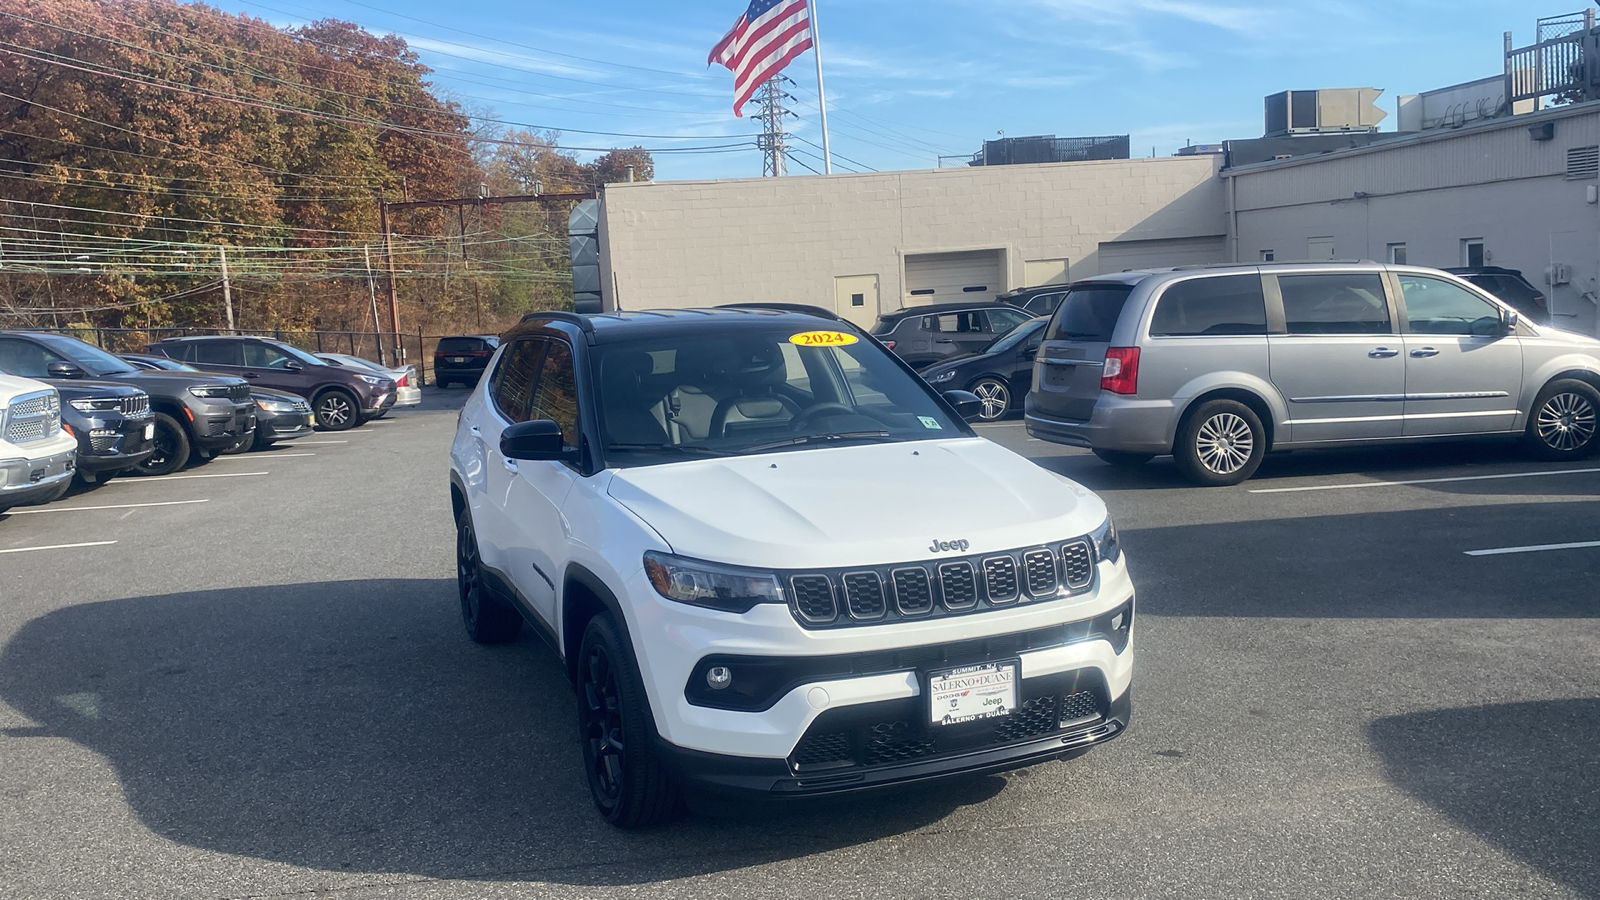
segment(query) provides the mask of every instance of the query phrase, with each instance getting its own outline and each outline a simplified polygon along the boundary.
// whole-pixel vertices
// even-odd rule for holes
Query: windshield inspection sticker
[[[942,427],[938,420],[932,417],[924,416],[918,416],[919,420],[927,429],[934,430],[938,430]]]
[[[812,331],[790,335],[789,343],[800,346],[842,346],[857,343],[860,338],[851,334],[834,331]]]

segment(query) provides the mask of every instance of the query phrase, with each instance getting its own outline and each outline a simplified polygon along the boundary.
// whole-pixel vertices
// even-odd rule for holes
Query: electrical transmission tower
[[[776,75],[764,82],[758,93],[761,112],[752,117],[764,123],[765,131],[757,137],[757,145],[764,155],[763,176],[782,176],[787,174],[787,148],[784,118],[795,115],[784,106],[784,101],[795,99],[783,90],[781,83],[787,79],[781,75]]]

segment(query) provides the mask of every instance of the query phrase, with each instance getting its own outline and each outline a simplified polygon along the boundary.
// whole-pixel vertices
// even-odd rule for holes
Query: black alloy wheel
[[[984,422],[992,422],[1004,418],[1011,410],[1012,399],[1010,388],[1003,379],[987,376],[974,383],[970,389],[982,402],[977,418]]]
[[[458,590],[463,624],[469,637],[475,642],[488,645],[508,643],[518,636],[522,623],[520,613],[488,593],[484,588],[477,541],[470,518],[464,513],[458,523],[457,557],[458,577]]]
[[[164,413],[157,412],[154,417],[153,453],[136,465],[133,471],[141,475],[152,476],[162,476],[171,474],[181,469],[189,460],[191,453],[191,445],[187,434],[182,425],[174,418]]]
[[[348,392],[339,388],[331,388],[319,395],[315,401],[314,407],[317,425],[329,431],[342,431],[356,426],[360,419],[359,407],[354,397]]]
[[[1562,379],[1551,383],[1542,391],[1534,404],[1527,428],[1527,436],[1534,454],[1544,459],[1559,460],[1585,457],[1600,449],[1597,433],[1600,429],[1600,392],[1588,383],[1574,379]]]
[[[581,643],[577,665],[578,725],[585,769],[596,808],[609,823],[625,829],[639,828],[664,822],[682,813],[682,796],[652,747],[654,729],[640,680],[611,616],[603,613],[590,620]]]

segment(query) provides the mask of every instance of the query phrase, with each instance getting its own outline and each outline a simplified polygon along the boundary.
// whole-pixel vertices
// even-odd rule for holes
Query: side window
[[[194,363],[195,345],[193,342],[184,342],[174,345],[168,345],[169,358],[186,363]]]
[[[528,419],[549,419],[559,423],[567,446],[576,446],[578,442],[578,403],[574,364],[570,348],[562,341],[550,341],[540,368]]]
[[[61,357],[41,346],[28,341],[17,339],[0,339],[0,373],[27,378],[46,378],[49,364],[64,361]]]
[[[1343,334],[1387,334],[1392,332],[1382,277],[1375,273],[1296,275],[1278,276],[1288,333],[1304,335]]]
[[[192,341],[193,362],[200,366],[210,365],[243,366],[240,342],[229,340]]]
[[[1260,275],[1250,274],[1195,279],[1179,282],[1168,287],[1157,303],[1150,329],[1151,336],[1265,335],[1266,331],[1265,304]]]
[[[244,342],[243,353],[245,367],[262,368],[285,369],[291,358],[280,350],[269,345],[253,341]]]
[[[1024,353],[1032,351],[1036,352],[1041,345],[1045,330],[1044,328],[1036,328],[1028,337],[1024,339],[1021,349]]]
[[[1063,294],[1059,293],[1038,295],[1027,303],[1025,308],[1035,316],[1051,315],[1062,300]]]
[[[1017,310],[1006,308],[989,310],[986,314],[990,325],[989,330],[997,334],[1003,334],[1009,331],[1028,320],[1030,316]],[[985,315],[979,313],[973,315]]]
[[[494,375],[490,391],[497,409],[504,418],[514,423],[528,420],[528,410],[546,343],[541,340],[521,340],[503,353]]]
[[[1413,275],[1400,275],[1399,279],[1409,330],[1414,333],[1452,335],[1495,335],[1500,327],[1500,313],[1498,308],[1457,285],[1439,279]]]

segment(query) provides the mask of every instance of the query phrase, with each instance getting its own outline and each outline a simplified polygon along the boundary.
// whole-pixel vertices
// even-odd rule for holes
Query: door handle
[[[1375,359],[1391,358],[1397,356],[1400,351],[1390,348],[1384,347],[1380,347],[1369,351],[1368,356]]]
[[[946,344],[954,343],[954,339],[936,339],[933,343]]]
[[[477,437],[481,437],[482,434],[480,426],[474,425],[469,428],[471,434]]]
[[[241,374],[243,378],[250,379],[256,379],[260,377],[259,374],[252,372],[246,372]]]
[[[512,459],[502,457],[502,465],[509,473],[518,473],[519,469],[516,461]]]
[[[1439,352],[1436,348],[1430,347],[1424,347],[1411,350],[1409,355],[1413,358],[1425,358],[1437,356]]]

